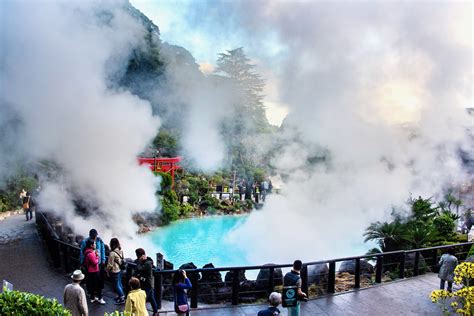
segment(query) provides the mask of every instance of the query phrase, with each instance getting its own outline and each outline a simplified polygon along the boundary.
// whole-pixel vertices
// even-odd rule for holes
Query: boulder
[[[256,287],[259,289],[267,289],[269,286],[270,270],[268,269],[261,269],[258,274],[257,276],[256,283]],[[283,283],[283,277],[281,268],[275,268],[273,272],[274,282],[275,286],[284,284]],[[272,266],[275,264],[266,264],[263,266]]]
[[[410,270],[414,269],[415,259],[415,255],[416,255],[413,251],[412,253],[408,253],[406,254],[405,263],[405,269]],[[420,274],[430,270],[422,254],[420,252],[419,261],[419,265],[418,265]]]
[[[234,271],[230,271],[225,274],[225,281],[226,285],[232,286],[233,279],[234,275]],[[247,280],[245,274],[245,270],[241,270],[240,272],[239,270],[238,280],[239,278],[239,284]]]
[[[351,274],[355,274],[355,260],[348,260],[342,262],[340,267],[339,268],[338,272],[340,273],[347,272]],[[360,265],[361,275],[367,276],[371,276],[374,270],[374,268],[370,263],[365,260],[360,260]]]
[[[322,284],[327,284],[329,271],[327,264],[317,264],[315,265],[309,265],[307,266],[308,272],[308,285],[313,284],[319,285]]]
[[[224,286],[224,283],[222,279],[221,273],[217,271],[204,271],[200,274],[202,275],[200,283],[203,284],[208,283],[212,285],[214,287],[219,287]],[[203,269],[209,269],[214,268],[214,264],[210,263],[203,266]]]

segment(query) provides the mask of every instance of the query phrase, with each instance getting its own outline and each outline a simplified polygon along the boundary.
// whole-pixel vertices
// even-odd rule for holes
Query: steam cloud
[[[131,220],[131,213],[139,211],[154,211],[157,207],[155,192],[159,185],[155,177],[144,167],[138,167],[136,157],[156,134],[161,121],[153,116],[149,103],[129,93],[114,87],[113,79],[123,73],[131,50],[141,44],[145,31],[143,27],[123,10],[124,1],[44,2],[6,1],[1,4],[2,18],[1,86],[0,116],[5,138],[0,141],[2,153],[7,153],[15,159],[22,159],[26,162],[43,161],[54,162],[61,170],[59,176],[46,179],[39,197],[42,207],[56,212],[77,232],[86,234],[91,227],[97,228],[104,239],[112,235],[125,236],[136,232],[136,226]],[[98,209],[87,219],[75,215],[72,199],[80,199]],[[2,159],[2,169],[4,174],[9,161]]]
[[[287,56],[277,66],[262,59],[263,67],[271,67],[281,83],[278,88],[283,101],[290,107],[290,113],[285,122],[282,139],[289,140],[273,163],[281,173],[289,175],[282,195],[270,197],[262,211],[252,213],[246,223],[230,236],[241,245],[251,245],[249,259],[253,263],[287,262],[295,258],[310,260],[361,254],[362,233],[371,221],[387,219],[392,207],[402,207],[409,196],[438,197],[447,186],[459,184],[466,180],[467,174],[460,161],[459,148],[472,151],[472,145],[466,138],[466,128],[472,128],[472,118],[467,115],[466,107],[472,106],[472,4],[466,3],[307,3],[260,1],[237,4],[233,9],[240,25],[248,26],[249,46],[255,48],[263,33],[274,31]],[[314,165],[307,164],[307,158],[319,157],[328,153],[327,162]]]

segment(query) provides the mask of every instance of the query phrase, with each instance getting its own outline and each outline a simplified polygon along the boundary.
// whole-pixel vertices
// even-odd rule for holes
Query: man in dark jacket
[[[158,306],[155,298],[154,287],[153,262],[151,258],[146,256],[145,250],[143,248],[139,248],[135,250],[137,258],[134,262],[136,263],[134,274],[140,281],[140,288],[146,292],[147,299],[150,303],[154,314],[158,313]]]

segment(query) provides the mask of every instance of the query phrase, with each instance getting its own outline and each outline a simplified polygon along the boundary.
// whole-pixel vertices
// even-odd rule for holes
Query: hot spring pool
[[[212,216],[206,217],[185,219],[176,221],[167,226],[158,228],[147,235],[155,246],[156,251],[164,254],[165,260],[173,263],[176,268],[185,263],[192,262],[199,268],[208,263],[213,263],[215,267],[222,267],[252,265],[246,258],[245,248],[230,242],[227,238],[228,233],[245,223],[247,215],[239,216]]]

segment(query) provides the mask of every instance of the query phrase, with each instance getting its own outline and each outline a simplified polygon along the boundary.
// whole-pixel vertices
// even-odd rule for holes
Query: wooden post
[[[155,279],[154,277],[155,287],[155,298],[157,303],[158,309],[162,309],[162,302],[163,282],[163,275],[160,273],[155,273]],[[156,269],[159,271],[163,270],[164,266],[163,256],[161,253],[157,253],[156,256]]]
[[[400,259],[399,270],[399,278],[401,279],[405,278],[405,266],[406,254],[404,251],[401,255]]]
[[[303,265],[300,275],[301,277],[302,285],[301,289],[304,293],[308,294],[308,270],[307,265]]]
[[[197,308],[198,306],[199,285],[199,274],[195,272],[193,273],[191,273],[190,278],[191,284],[192,282],[191,299],[191,308]]]
[[[335,293],[335,261],[330,261],[329,264],[329,269],[328,280],[327,289],[328,293]]]
[[[232,305],[238,305],[239,297],[239,292],[240,284],[239,280],[240,270],[237,269],[233,271],[232,293]]]
[[[360,262],[360,258],[356,258],[355,261],[355,283],[354,287],[357,289],[360,288],[360,277],[361,271]]]
[[[378,283],[382,283],[382,279],[383,263],[383,256],[378,256],[377,259],[376,267],[376,271],[375,282]]]
[[[272,293],[274,288],[274,267],[270,267],[269,270],[269,287],[267,293],[268,295]]]
[[[414,273],[413,271],[414,276],[418,276],[419,274],[419,261],[420,253],[418,250],[415,254],[414,269]]]

